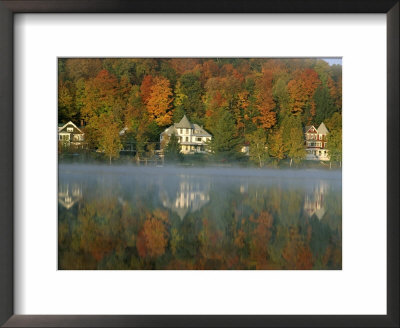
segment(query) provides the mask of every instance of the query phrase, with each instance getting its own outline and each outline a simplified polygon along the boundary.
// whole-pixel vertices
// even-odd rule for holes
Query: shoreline
[[[58,174],[117,174],[135,174],[140,173],[144,175],[178,175],[185,174],[221,177],[229,177],[230,176],[247,178],[263,178],[267,177],[272,178],[288,178],[295,179],[299,178],[306,179],[330,179],[337,180],[342,179],[342,169],[336,169],[302,168],[271,168],[267,167],[261,168],[233,166],[185,166],[174,165],[154,166],[120,165],[93,164],[83,163],[60,163],[58,166]]]

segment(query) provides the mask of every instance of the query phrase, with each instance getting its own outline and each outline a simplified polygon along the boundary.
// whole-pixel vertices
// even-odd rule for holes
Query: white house
[[[181,146],[181,153],[185,154],[202,153],[207,152],[207,143],[211,140],[212,136],[208,132],[198,125],[190,123],[185,114],[179,123],[175,123],[160,134],[160,141],[161,145],[165,145],[173,133],[177,137]]]
[[[65,124],[58,127],[58,138],[59,142],[63,144],[63,146],[70,146],[70,145],[78,147],[83,147],[84,137],[84,132],[80,129],[71,121],[69,121],[69,122]]]
[[[329,132],[323,122],[322,122],[317,130],[314,126],[306,126],[305,130],[305,134],[306,160],[313,160],[328,161],[329,159],[327,140],[327,136]]]

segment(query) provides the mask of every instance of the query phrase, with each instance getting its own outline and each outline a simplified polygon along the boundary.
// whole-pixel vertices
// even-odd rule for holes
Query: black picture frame
[[[0,223],[0,323],[6,327],[148,327],[168,326],[185,327],[211,326],[216,327],[228,326],[237,327],[379,327],[399,327],[399,148],[399,0],[207,0],[197,1],[175,0],[100,0],[86,1],[62,0],[58,1],[50,0],[29,1],[11,0],[0,0],[0,62],[1,66],[0,81]],[[134,316],[44,315],[14,315],[13,280],[13,252],[14,164],[13,77],[13,18],[15,13],[385,13],[387,17],[387,315],[302,315],[282,316],[278,315],[230,316],[220,315],[206,316],[168,315]]]

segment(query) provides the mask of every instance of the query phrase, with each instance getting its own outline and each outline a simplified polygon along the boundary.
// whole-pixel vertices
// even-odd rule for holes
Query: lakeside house
[[[166,145],[173,133],[178,139],[179,143],[181,146],[181,153],[185,154],[204,153],[208,152],[207,143],[211,140],[212,136],[202,127],[197,124],[191,124],[188,119],[185,114],[179,123],[175,123],[163,131],[160,136],[160,141],[161,145]]]
[[[79,128],[71,121],[69,121],[69,122],[65,124],[58,127],[58,137],[59,143],[60,143],[65,147],[73,146],[77,148],[83,148],[84,142],[84,132]]]
[[[327,136],[329,132],[324,123],[322,122],[317,129],[313,125],[305,127],[305,136],[306,156],[305,160],[310,160],[329,161],[329,156],[327,146]]]

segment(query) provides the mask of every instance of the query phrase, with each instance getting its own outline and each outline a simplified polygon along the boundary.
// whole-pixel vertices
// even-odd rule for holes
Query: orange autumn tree
[[[146,95],[147,89],[143,87],[143,82],[141,89],[142,94],[142,98],[146,106],[147,112],[150,119],[155,121],[158,126],[165,126],[172,123],[171,117],[172,118],[171,104],[173,100],[172,97],[173,94],[171,89],[169,79],[160,76],[152,78],[151,83],[150,92]],[[147,80],[146,83],[150,83]]]
[[[289,93],[290,98],[289,105],[291,112],[296,115],[302,114],[305,110],[306,106],[310,106],[310,116],[314,117],[316,112],[315,107],[315,103],[313,99],[314,94],[317,88],[321,83],[321,82],[316,71],[312,69],[304,69],[295,73],[295,78],[289,81],[287,88]]]
[[[261,76],[257,78],[256,83],[256,106],[259,112],[259,115],[253,119],[254,123],[261,127],[265,129],[269,129],[276,124],[276,114],[274,110],[275,104],[273,97],[272,86],[273,78],[273,74],[271,70],[264,70]]]
[[[145,221],[142,228],[139,232],[137,239],[136,246],[140,257],[145,258],[145,257],[156,258],[164,254],[168,243],[169,234],[165,225],[164,220],[149,216]]]

